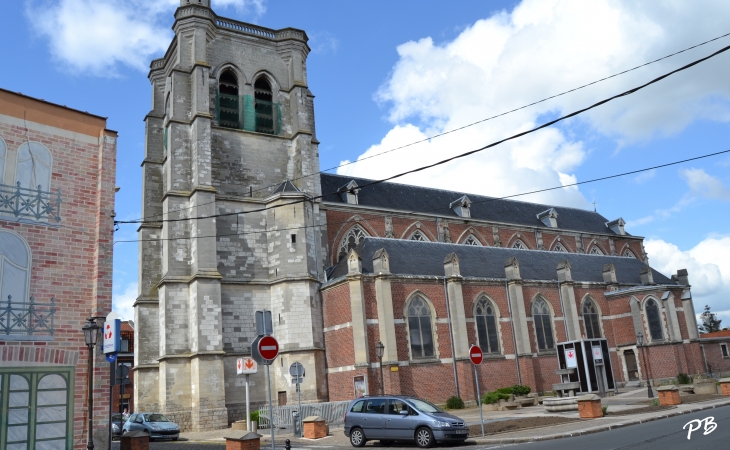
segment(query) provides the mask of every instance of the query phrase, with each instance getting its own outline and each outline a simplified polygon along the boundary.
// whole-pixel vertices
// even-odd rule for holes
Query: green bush
[[[602,406],[602,411],[604,416],[607,415],[608,406]]]
[[[495,391],[495,392],[500,394],[504,394],[508,395],[513,393],[512,388],[513,387],[503,387],[505,388],[500,388]]]
[[[258,423],[259,419],[259,411],[257,410],[255,410],[250,413],[250,421],[254,421]]]
[[[463,409],[465,406],[463,401],[460,397],[456,396],[452,396],[447,400],[446,405],[447,409]]]
[[[679,373],[677,377],[677,380],[678,384],[692,384],[692,380],[691,377],[684,373]]]
[[[511,394],[507,393],[500,393],[498,389],[497,391],[492,392],[488,392],[483,396],[482,401],[483,404],[492,404],[497,403],[501,400],[508,400]]]
[[[658,399],[653,399],[652,402],[652,406],[660,406],[660,403]]]
[[[516,396],[523,396],[528,394],[531,392],[531,388],[529,386],[521,385],[515,385],[511,387],[511,393]]]

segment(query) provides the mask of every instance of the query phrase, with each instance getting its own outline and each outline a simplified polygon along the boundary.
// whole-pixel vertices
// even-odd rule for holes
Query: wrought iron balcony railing
[[[50,303],[37,303],[32,295],[28,302],[12,302],[12,296],[8,295],[7,302],[0,302],[0,340],[53,340],[53,336],[55,331],[54,324],[54,318],[56,310],[55,303],[56,305],[55,297],[51,298]]]
[[[15,218],[29,218],[39,221],[50,221],[61,222],[60,209],[62,201],[61,192],[58,188],[57,192],[43,191],[39,185],[37,189],[22,188],[19,181],[15,187],[8,185],[0,184],[0,216],[9,215]]]
[[[216,116],[219,126],[274,135],[279,135],[281,131],[281,108],[280,104],[254,98],[250,95],[237,95],[223,94],[216,90]]]

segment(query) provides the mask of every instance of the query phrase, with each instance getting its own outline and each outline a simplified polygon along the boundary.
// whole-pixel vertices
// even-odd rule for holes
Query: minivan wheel
[[[428,448],[432,446],[434,442],[434,438],[432,433],[430,429],[425,427],[417,429],[415,435],[416,443],[419,448]]]
[[[353,428],[350,433],[350,442],[353,447],[362,447],[366,442],[364,434],[361,428]]]

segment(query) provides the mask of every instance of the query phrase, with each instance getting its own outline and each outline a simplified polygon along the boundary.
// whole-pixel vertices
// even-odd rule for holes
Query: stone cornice
[[[165,284],[189,284],[195,281],[200,280],[208,279],[209,280],[220,280],[223,278],[221,274],[216,271],[210,270],[212,271],[200,271],[192,275],[188,276],[185,275],[181,276],[175,276],[167,275],[162,278],[156,286],[158,289]]]
[[[180,354],[164,355],[155,359],[160,362],[167,360],[176,359],[188,359],[204,357],[209,356],[226,356],[226,352],[222,350],[216,351],[204,351],[192,352]]]
[[[618,297],[628,295],[632,295],[637,293],[654,292],[661,290],[682,289],[684,288],[684,286],[678,285],[663,285],[658,284],[654,285],[640,285],[626,288],[614,291],[609,291],[604,293],[604,297]]]
[[[159,299],[156,297],[149,297],[139,296],[141,297],[137,297],[133,305],[133,307],[135,307],[139,305],[153,305],[158,306],[159,304]]]
[[[201,119],[205,119],[212,120],[213,116],[208,113],[197,112],[192,116],[191,120],[187,121],[171,118],[166,121],[163,125],[166,128],[172,123],[189,126],[193,124],[196,120]]]

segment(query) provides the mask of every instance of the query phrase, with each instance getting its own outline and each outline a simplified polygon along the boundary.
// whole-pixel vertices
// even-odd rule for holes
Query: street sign
[[[303,382],[303,378],[301,377],[292,377],[292,384],[302,384]]]
[[[265,310],[255,311],[255,320],[257,335],[261,336],[264,335],[269,335],[273,334],[273,330],[272,319],[271,311]]]
[[[566,368],[577,368],[577,358],[576,353],[574,349],[565,349]]]
[[[258,342],[258,351],[260,356],[264,359],[268,361],[273,361],[278,356],[279,350],[279,345],[277,341],[274,337],[270,336],[263,336]]]
[[[596,364],[603,364],[603,355],[602,350],[600,346],[593,346],[592,349],[593,357],[595,365]]]
[[[295,378],[299,377],[303,377],[305,374],[305,370],[303,366],[300,362],[296,361],[290,367],[289,371],[291,376]]]
[[[237,374],[253,374],[257,373],[258,368],[258,364],[253,358],[249,357],[243,358],[237,358]]]
[[[483,355],[482,351],[479,346],[475,345],[472,345],[469,350],[469,355],[471,362],[475,365],[480,365],[483,359]]]
[[[104,354],[112,353],[116,353],[120,351],[120,342],[121,344],[120,335],[121,322],[116,312],[112,312],[107,315],[106,320],[103,326],[103,344],[102,348]]]
[[[111,363],[113,363],[117,358],[117,353],[107,353],[106,356],[106,360]]]

